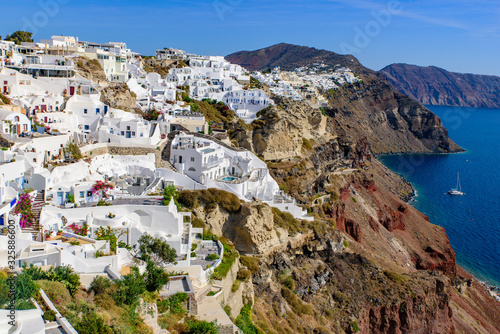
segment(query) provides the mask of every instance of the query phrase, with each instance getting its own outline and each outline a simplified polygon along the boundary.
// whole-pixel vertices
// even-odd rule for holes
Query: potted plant
[[[57,233],[57,235],[62,235],[63,233],[63,231],[62,230],[58,230]]]
[[[45,230],[44,232],[45,238],[46,240],[50,240],[52,235],[52,231],[48,230]]]
[[[114,214],[110,212],[108,215],[109,218],[113,218],[116,216]]]

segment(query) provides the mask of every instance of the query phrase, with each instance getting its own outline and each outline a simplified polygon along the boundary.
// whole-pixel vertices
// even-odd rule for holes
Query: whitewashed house
[[[181,133],[173,139],[170,154],[170,161],[175,167],[179,173],[188,176],[196,183],[191,186],[195,189],[214,188],[232,192],[241,199],[249,201],[257,199],[262,201],[281,210],[290,212],[295,217],[299,219],[313,220],[303,209],[296,205],[295,201],[279,190],[279,186],[269,173],[266,163],[249,151],[242,149],[235,149],[202,137]],[[176,182],[175,176],[171,179]],[[188,183],[183,181],[184,185]]]
[[[75,115],[77,118],[78,124],[76,124],[79,131],[83,133],[87,133],[96,132],[99,126],[100,120],[108,111],[108,106],[101,102],[98,97],[74,95],[67,102],[65,111],[70,115]]]
[[[21,135],[32,132],[31,126],[31,122],[25,115],[20,113],[2,109],[0,109],[1,132],[3,134]]]

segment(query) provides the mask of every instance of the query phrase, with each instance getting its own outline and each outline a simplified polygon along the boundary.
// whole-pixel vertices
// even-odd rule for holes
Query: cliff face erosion
[[[459,267],[445,230],[429,221],[427,217],[406,203],[414,191],[406,181],[386,168],[373,156],[371,152],[450,152],[460,150],[449,138],[439,119],[417,102],[394,91],[386,81],[369,70],[358,67],[363,77],[361,84],[346,87],[330,98],[330,105],[324,114],[305,103],[274,97],[277,106],[262,111],[259,118],[247,127],[236,121],[229,124],[231,138],[235,144],[250,149],[266,161],[272,174],[282,189],[291,195],[316,218],[313,222],[301,221],[259,202],[242,204],[239,210],[228,212],[221,205],[197,207],[193,212],[212,232],[229,240],[240,253],[240,261],[252,271],[253,323],[264,333],[500,333],[500,304],[489,295],[486,288]],[[269,63],[258,60],[260,68]],[[279,58],[273,57],[273,63],[280,64]]]
[[[418,101],[425,104],[471,107],[500,108],[500,77],[496,76],[468,74],[450,72],[434,66],[424,67],[414,65],[402,64],[392,64],[379,71],[387,76],[390,81],[398,91],[413,98]]]

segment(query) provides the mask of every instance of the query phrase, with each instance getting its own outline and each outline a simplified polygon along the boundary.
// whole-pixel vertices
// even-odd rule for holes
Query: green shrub
[[[344,239],[343,244],[344,248],[348,248],[349,245],[347,241],[345,240]]]
[[[354,333],[356,333],[360,330],[359,327],[359,326],[357,321],[354,321],[351,326]]]
[[[7,104],[7,105],[11,103],[9,98],[4,95],[0,93],[0,100],[3,104]]]
[[[222,260],[220,264],[214,269],[214,273],[212,274],[212,278],[216,280],[221,280],[225,278],[230,270],[235,261],[238,257],[238,252],[232,247],[225,243],[222,243],[224,248],[224,255]]]
[[[392,271],[388,270],[384,270],[384,272],[383,272],[386,277],[395,283],[400,284],[404,284],[408,279],[408,277],[402,275]]]
[[[200,205],[200,203],[204,204],[208,209],[214,209],[216,205],[219,205],[220,207],[228,212],[236,212],[240,210],[241,206],[239,198],[235,195],[231,193],[222,190],[216,189],[211,188],[206,190],[198,190],[194,191],[186,190],[181,192],[178,199],[179,203],[184,206],[190,209],[194,209]]]
[[[293,293],[290,289],[286,288],[282,288],[282,294],[285,299],[295,313],[298,315],[306,314],[307,315],[314,315],[314,310],[312,306],[313,305],[303,303],[303,301]]]
[[[219,255],[218,255],[214,253],[213,254],[209,254],[207,258],[209,261],[213,261],[219,259]]]
[[[272,206],[274,224],[288,231],[292,236],[298,233],[303,233],[309,230],[308,226],[308,222],[295,219],[289,212],[284,212]]]
[[[184,308],[189,298],[189,294],[185,293],[180,292],[182,293],[177,293],[169,298],[168,300],[168,304],[170,312],[174,314],[185,314],[187,311],[185,307]]]
[[[196,217],[192,221],[192,227],[195,228],[205,228],[206,226],[205,222],[201,219]]]
[[[302,138],[303,146],[306,150],[312,150],[312,146],[309,140],[305,138]]]
[[[357,203],[357,199],[353,197],[352,196],[352,201],[355,203]]]
[[[246,269],[240,269],[237,274],[237,279],[247,282],[249,281],[252,276],[252,272],[250,270]]]
[[[214,322],[200,321],[196,320],[189,320],[188,323],[189,328],[187,332],[185,333],[190,334],[218,334],[219,332],[220,326],[218,325]]]
[[[283,271],[279,274],[278,278],[279,280],[284,286],[293,291],[295,290],[295,282],[293,278],[293,275],[288,273],[288,271]]]
[[[240,288],[241,282],[238,278],[237,280],[235,280],[231,288],[231,290],[233,293],[237,291]]]
[[[196,251],[195,253],[194,251],[190,253],[191,258],[196,258],[197,256]]]
[[[90,284],[89,291],[93,291],[95,295],[96,295],[109,292],[111,288],[114,283],[107,277],[103,276],[98,276],[94,278],[94,279]]]
[[[235,321],[235,325],[243,331],[243,333],[248,334],[263,334],[263,333],[258,327],[253,324],[252,319],[252,306],[249,304],[245,304],[243,308],[241,310],[239,315],[236,319]]]
[[[250,256],[241,256],[240,259],[240,263],[249,269],[252,273],[256,273],[259,270],[260,266],[260,260],[258,257]]]
[[[46,310],[43,315],[43,319],[46,321],[52,322],[56,320],[56,312],[52,310]]]
[[[64,284],[60,282],[44,280],[40,280],[35,282],[43,289],[46,294],[56,307],[64,307],[68,305],[71,301],[71,296],[68,290]]]

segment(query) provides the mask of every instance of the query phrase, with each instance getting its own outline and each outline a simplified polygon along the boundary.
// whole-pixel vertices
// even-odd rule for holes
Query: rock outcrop
[[[403,94],[407,95],[424,104],[472,107],[500,108],[500,77],[496,76],[456,73],[447,71],[441,68],[432,66],[426,67],[404,64],[392,64],[382,69],[380,72],[387,76],[391,83]]]
[[[136,95],[132,92],[130,90],[126,84],[120,83],[112,83],[106,87],[101,90],[101,101],[106,104],[113,108],[129,111],[133,111],[136,105]]]

